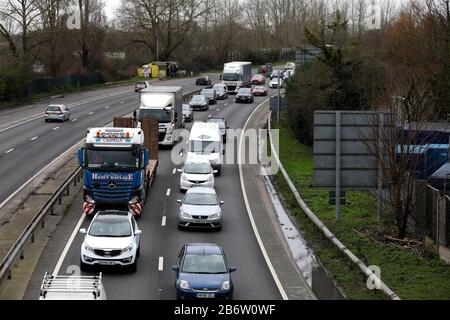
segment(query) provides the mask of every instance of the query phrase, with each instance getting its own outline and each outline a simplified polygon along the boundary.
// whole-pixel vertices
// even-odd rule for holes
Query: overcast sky
[[[120,6],[121,0],[105,0],[105,12],[108,18],[110,19],[115,18],[115,13],[116,9]]]

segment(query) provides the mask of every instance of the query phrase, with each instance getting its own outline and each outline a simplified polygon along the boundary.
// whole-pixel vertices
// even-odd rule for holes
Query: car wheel
[[[82,261],[80,257],[80,270],[83,272],[88,272],[90,269],[90,265],[87,264]]]
[[[129,266],[129,271],[132,273],[136,273],[137,271],[137,258],[134,263]]]

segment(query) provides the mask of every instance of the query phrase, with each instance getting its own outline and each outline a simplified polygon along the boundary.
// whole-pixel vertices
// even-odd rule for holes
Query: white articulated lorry
[[[156,118],[159,122],[159,144],[172,147],[179,141],[184,124],[182,109],[183,101],[183,92],[182,87],[170,86],[153,86],[140,91],[139,121],[145,118]]]
[[[240,88],[247,87],[251,86],[252,70],[252,62],[231,62],[224,64],[224,68],[222,78],[222,83],[226,85],[228,93],[234,94],[238,92]]]

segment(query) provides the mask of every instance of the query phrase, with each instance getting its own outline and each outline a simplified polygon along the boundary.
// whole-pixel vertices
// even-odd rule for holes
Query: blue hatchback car
[[[172,268],[176,273],[176,285],[177,299],[183,300],[198,299],[223,299],[232,300],[234,287],[230,274],[237,270],[233,267],[229,267],[224,253],[222,248],[215,244],[187,244],[182,249],[179,255],[177,264]]]

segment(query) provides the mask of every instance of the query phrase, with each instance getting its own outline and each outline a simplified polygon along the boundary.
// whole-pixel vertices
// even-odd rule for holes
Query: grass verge
[[[387,219],[382,223],[378,223],[376,219],[376,198],[366,191],[348,190],[347,195],[348,205],[342,207],[341,213],[342,219],[338,224],[335,220],[335,207],[328,206],[328,191],[311,187],[312,183],[313,161],[311,148],[305,146],[296,141],[287,129],[281,128],[280,133],[280,158],[286,170],[305,201],[314,213],[321,219],[340,241],[362,260],[367,266],[376,265],[380,267],[382,280],[403,299],[433,299],[446,300],[450,299],[450,266],[446,264],[435,254],[419,255],[410,249],[383,243],[366,236],[368,230],[376,228],[384,230],[392,229],[392,223]],[[299,207],[281,173],[277,174],[275,181],[291,213],[297,220],[307,240],[326,269],[343,290],[348,299],[388,299],[382,292],[368,290],[366,286],[366,280],[357,267],[350,264],[349,260],[340,253],[322,234],[307,217]]]

